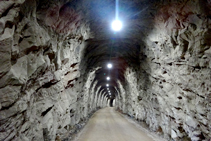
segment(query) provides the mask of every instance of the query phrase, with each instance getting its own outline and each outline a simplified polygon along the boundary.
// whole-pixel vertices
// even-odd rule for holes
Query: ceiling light
[[[116,19],[116,21],[115,19],[112,23],[112,29],[115,31],[120,31],[122,27],[122,22],[121,21]]]
[[[106,84],[107,88],[109,85],[110,84]]]
[[[108,68],[112,68],[112,64],[110,62],[107,66]]]
[[[110,80],[110,77],[105,78],[108,80]]]

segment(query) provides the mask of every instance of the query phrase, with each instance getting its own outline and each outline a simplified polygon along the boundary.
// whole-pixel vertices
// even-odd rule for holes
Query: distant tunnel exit
[[[115,99],[110,99],[109,102],[109,106],[112,107],[114,106]]]

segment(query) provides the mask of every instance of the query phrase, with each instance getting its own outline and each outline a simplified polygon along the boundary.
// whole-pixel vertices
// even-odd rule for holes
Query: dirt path
[[[115,111],[115,109],[110,107],[107,107],[96,112],[89,121],[85,127],[76,139],[76,141],[152,141],[154,140],[150,137],[144,132],[134,124],[130,122],[122,116],[122,115]]]

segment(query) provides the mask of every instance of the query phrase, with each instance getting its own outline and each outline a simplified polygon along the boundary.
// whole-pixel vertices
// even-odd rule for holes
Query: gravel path
[[[76,141],[153,141],[155,140],[153,136],[148,133],[144,131],[134,124],[134,122],[131,122],[119,113],[114,110],[116,109],[109,107],[107,107],[96,112],[92,117],[76,139]]]

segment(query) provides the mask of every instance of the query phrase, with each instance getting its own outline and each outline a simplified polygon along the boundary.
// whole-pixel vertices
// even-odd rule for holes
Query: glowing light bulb
[[[109,63],[107,66],[108,68],[112,68],[112,64]]]
[[[108,80],[110,80],[110,77],[105,78]]]
[[[122,22],[121,21],[116,19],[116,21],[115,19],[112,23],[112,29],[115,31],[120,31],[122,28]]]

